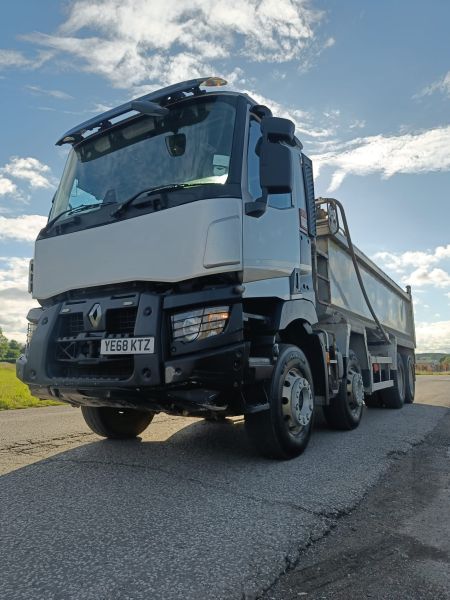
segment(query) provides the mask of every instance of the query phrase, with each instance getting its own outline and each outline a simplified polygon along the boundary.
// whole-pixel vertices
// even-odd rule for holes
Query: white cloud
[[[400,274],[402,283],[410,285],[414,287],[422,287],[429,286],[439,288],[443,288],[450,287],[450,274],[442,268],[434,266],[442,262],[450,259],[450,244],[444,246],[438,246],[434,250],[422,251],[407,251],[402,253],[380,252],[376,253],[373,258],[376,262],[380,262],[385,268],[395,273]]]
[[[153,82],[158,85],[221,71],[217,67],[213,68],[210,63],[219,63],[223,59],[235,58],[241,61],[284,63],[289,61],[308,62],[310,52],[319,53],[322,49],[333,45],[333,38],[329,38],[320,45],[316,38],[316,28],[323,18],[323,12],[314,10],[307,0],[229,0],[224,4],[213,0],[91,0],[77,0],[70,5],[67,19],[53,36],[38,32],[23,37],[59,55],[70,55],[83,70],[105,76],[117,88],[128,88]]]
[[[27,85],[26,88],[27,89],[34,94],[49,96],[57,99],[66,100],[73,99],[73,97],[67,93],[63,91],[59,90],[51,90],[53,89],[47,90],[42,88],[38,86],[31,85]]]
[[[443,260],[450,258],[450,244],[443,246],[439,246],[431,251],[408,251],[401,253],[379,252],[374,255],[375,260],[379,260],[383,262],[386,267],[399,273],[403,273],[408,267],[426,268]]]
[[[37,56],[31,59],[27,58],[23,53],[15,50],[4,49],[0,49],[0,69],[11,68],[38,68],[53,56],[53,52],[45,51],[38,52]]]
[[[450,352],[450,321],[440,321],[436,322],[420,322],[416,324],[417,352]]]
[[[430,95],[436,92],[440,92],[450,97],[450,71],[441,78],[431,84],[427,86],[418,94],[414,97],[421,97]]]
[[[358,138],[349,142],[330,144],[330,151],[312,157],[314,161],[316,176],[322,167],[331,167],[334,171],[328,192],[333,192],[339,187],[346,176],[350,174],[361,175],[369,175],[377,172],[386,178],[398,173],[426,173],[436,171],[450,171],[450,125],[416,133],[389,136],[381,135]]]
[[[13,50],[0,49],[0,68],[19,67],[29,66],[30,62],[21,52]]]
[[[446,288],[450,287],[450,274],[442,268],[434,268],[430,270],[424,266],[415,270],[408,275],[403,277],[402,281],[416,287],[431,286],[441,288]]]
[[[29,259],[16,257],[0,257],[0,303],[2,308],[0,312],[0,326],[7,337],[21,342],[25,341],[26,331],[27,327],[26,314],[31,307],[38,305],[31,298],[27,291],[28,283],[28,271]]]
[[[17,186],[8,178],[2,177],[0,174],[0,196],[3,195],[11,194],[12,195],[16,194],[17,190]]]
[[[0,168],[0,176],[5,175],[20,180],[26,181],[31,188],[50,188],[54,186],[54,182],[52,181],[50,167],[42,163],[38,159],[31,157],[19,157],[11,157],[10,161],[4,167]]]
[[[366,125],[366,121],[361,119],[356,119],[350,123],[349,128],[352,129],[361,129],[365,127]]]
[[[46,217],[39,215],[23,215],[9,218],[0,215],[0,240],[6,240],[6,239],[24,242],[33,242],[36,238],[38,233],[45,225],[47,221]]]
[[[301,134],[306,135],[312,138],[322,138],[330,136],[335,132],[334,127],[324,128],[315,127],[313,124],[313,115],[303,110],[285,106],[277,102],[264,97],[256,92],[249,90],[245,90],[243,91],[253,98],[258,103],[268,106],[275,116],[290,119],[295,123],[297,135]],[[328,118],[329,114],[323,115]]]

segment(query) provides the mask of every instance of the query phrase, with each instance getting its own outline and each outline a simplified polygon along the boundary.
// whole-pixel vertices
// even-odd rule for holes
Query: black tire
[[[397,370],[392,372],[394,385],[390,388],[386,388],[379,391],[380,400],[383,407],[394,409],[400,409],[403,407],[405,400],[405,375],[404,364],[401,355],[397,353]]]
[[[379,392],[374,392],[373,394],[367,395],[365,397],[364,401],[367,407],[372,408],[380,408],[381,406],[381,400],[379,394]]]
[[[209,415],[204,417],[204,421],[211,423],[222,424],[226,422],[226,415],[218,413],[219,414],[213,413]]]
[[[82,414],[86,423],[93,432],[103,437],[114,439],[126,439],[135,438],[146,429],[154,417],[154,413],[129,409],[125,409],[106,407],[81,406]]]
[[[292,345],[280,344],[278,359],[268,388],[268,395],[270,408],[262,412],[245,415],[245,427],[250,440],[259,453],[267,458],[290,459],[299,456],[305,449],[309,441],[313,425],[314,415],[314,395],[313,378],[307,358],[300,349]]]
[[[341,382],[338,395],[330,400],[330,404],[324,407],[324,414],[326,422],[330,428],[338,430],[351,430],[357,428],[361,420],[363,412],[364,394],[364,389],[361,370],[358,360],[354,351],[350,350],[347,365],[347,375]]]
[[[415,364],[414,355],[408,354],[403,356],[404,363],[405,379],[405,403],[410,404],[414,403],[415,393]]]

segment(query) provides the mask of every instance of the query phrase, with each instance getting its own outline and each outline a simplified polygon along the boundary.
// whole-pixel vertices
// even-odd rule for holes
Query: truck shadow
[[[180,418],[177,423],[178,429],[173,431],[174,425],[170,426],[171,421],[167,420],[167,433],[164,432],[165,421],[163,416],[159,422],[151,423],[148,429],[139,437],[134,440],[103,440],[81,447],[79,452],[93,454],[99,453],[113,456],[125,452],[127,456],[134,459],[151,457],[152,465],[160,461],[177,464],[181,460],[188,460],[190,464],[196,461],[209,461],[214,460],[220,463],[241,463],[246,464],[250,461],[257,464],[281,464],[271,460],[260,457],[248,441],[243,418],[229,418],[221,422],[212,422],[201,420],[192,421],[188,418]],[[311,444],[316,434],[333,435],[337,433],[329,430],[322,416],[318,415],[315,421]],[[152,427],[157,428],[157,440],[153,439]]]

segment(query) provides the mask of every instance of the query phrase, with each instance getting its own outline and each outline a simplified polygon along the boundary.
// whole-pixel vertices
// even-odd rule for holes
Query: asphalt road
[[[307,549],[323,544],[352,511],[358,511],[371,489],[375,492],[399,455],[414,453],[419,445],[444,419],[450,405],[450,378],[426,376],[419,379],[417,403],[398,411],[367,409],[359,429],[345,433],[317,429],[304,456],[289,462],[273,462],[256,457],[246,440],[242,420],[236,419],[225,424],[212,424],[197,420],[158,416],[139,442],[105,442],[87,430],[77,409],[60,407],[0,412],[0,600],[161,600],[255,599],[273,587],[290,565],[301,563]],[[441,517],[448,520],[448,509]]]

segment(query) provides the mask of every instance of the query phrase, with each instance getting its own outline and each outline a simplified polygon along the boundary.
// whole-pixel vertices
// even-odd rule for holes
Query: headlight
[[[220,306],[222,307],[213,307],[200,309],[176,314],[171,317],[172,323],[172,332],[174,341],[180,341],[189,342],[202,340],[222,333],[227,323],[229,316],[229,307]]]
[[[27,335],[26,344],[27,349],[30,344],[35,331],[37,328],[37,323],[28,323]]]
[[[29,262],[28,284],[28,293],[32,294],[33,290],[33,286],[34,268],[34,261],[32,258]]]
[[[26,347],[28,348],[34,333],[37,327],[40,318],[41,318],[43,310],[40,306],[29,310],[27,317],[28,323],[27,336],[27,340]]]

